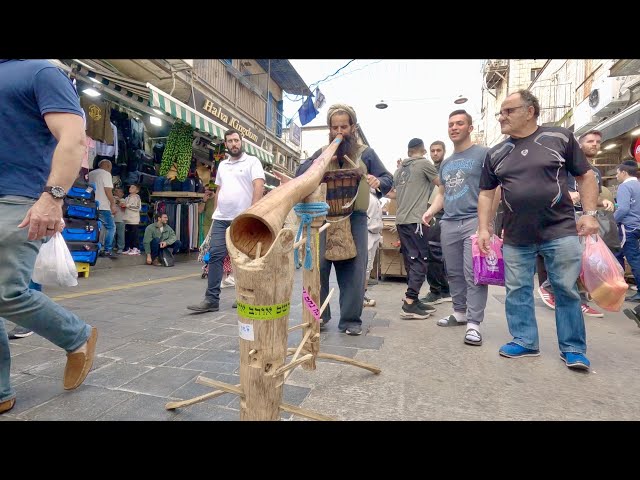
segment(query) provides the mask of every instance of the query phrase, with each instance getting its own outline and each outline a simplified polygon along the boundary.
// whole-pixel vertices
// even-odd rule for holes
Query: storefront
[[[602,173],[604,186],[608,187],[614,195],[617,189],[617,182],[615,178],[617,166],[626,160],[633,159],[640,162],[640,153],[638,149],[638,142],[640,138],[640,100],[629,107],[615,115],[597,124],[591,128],[602,133],[602,143],[600,152],[596,158],[596,165]]]

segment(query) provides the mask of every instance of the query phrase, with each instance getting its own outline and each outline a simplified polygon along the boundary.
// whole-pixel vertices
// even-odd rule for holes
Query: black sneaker
[[[441,296],[440,294],[436,294],[432,292],[430,292],[425,296],[419,300],[425,304],[437,304],[442,302]]]
[[[191,305],[187,306],[187,309],[200,313],[209,312],[215,312],[219,311],[219,305],[217,304],[211,303],[205,300],[200,303],[196,305]]]
[[[430,313],[420,307],[418,301],[414,301],[413,303],[409,304],[403,299],[403,304],[400,315],[400,318],[405,319],[425,319],[429,317]]]
[[[327,331],[328,327],[329,320],[322,320],[320,324],[320,331],[322,332]]]
[[[233,309],[237,308],[237,301],[234,301],[232,305],[232,308],[235,308]]]
[[[354,336],[358,336],[362,334],[362,329],[360,325],[356,325],[348,327],[347,328],[343,330],[341,328],[340,332],[342,333],[346,333],[348,335]]]
[[[432,306],[419,300],[417,302],[419,308],[426,311],[427,312],[432,313],[436,311],[436,307]]]
[[[28,329],[21,327],[17,326],[12,329],[12,330],[8,332],[8,338],[12,340],[13,339],[25,338],[33,334],[34,332]]]

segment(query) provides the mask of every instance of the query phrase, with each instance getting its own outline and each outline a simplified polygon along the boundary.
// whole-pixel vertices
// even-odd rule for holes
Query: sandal
[[[473,328],[468,328],[465,335],[464,339],[464,343],[471,345],[479,346],[482,345],[482,337],[479,331]]]
[[[437,325],[442,327],[459,326],[465,325],[467,324],[467,320],[465,318],[465,320],[461,322],[457,320],[455,316],[453,314],[446,317],[442,318],[438,320]]]

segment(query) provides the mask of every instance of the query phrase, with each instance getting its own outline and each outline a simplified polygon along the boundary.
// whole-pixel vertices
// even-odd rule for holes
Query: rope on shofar
[[[329,205],[325,202],[311,202],[309,203],[299,203],[294,206],[294,211],[300,218],[300,225],[296,237],[296,242],[302,238],[304,227],[306,226],[307,230],[306,234],[305,257],[304,268],[308,270],[312,269],[311,231],[311,224],[314,218],[322,216],[326,216],[329,210]],[[300,268],[298,249],[294,249],[294,263],[296,268]]]

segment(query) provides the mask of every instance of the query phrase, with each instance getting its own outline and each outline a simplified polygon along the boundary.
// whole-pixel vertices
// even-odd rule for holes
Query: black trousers
[[[125,250],[135,248],[139,248],[139,240],[138,225],[130,224],[125,224]]]
[[[434,295],[440,295],[444,294],[449,295],[449,285],[447,280],[445,264],[443,258],[440,240],[441,231],[440,224],[440,220],[436,219],[434,225],[425,229],[428,246],[427,267],[426,277],[431,291]]]
[[[428,227],[420,224],[412,223],[414,224],[403,224],[397,225],[397,229],[401,244],[400,250],[402,254],[407,274],[407,285],[406,298],[410,299],[417,300],[427,272],[428,243],[425,234]],[[419,227],[422,226],[422,232]]]

